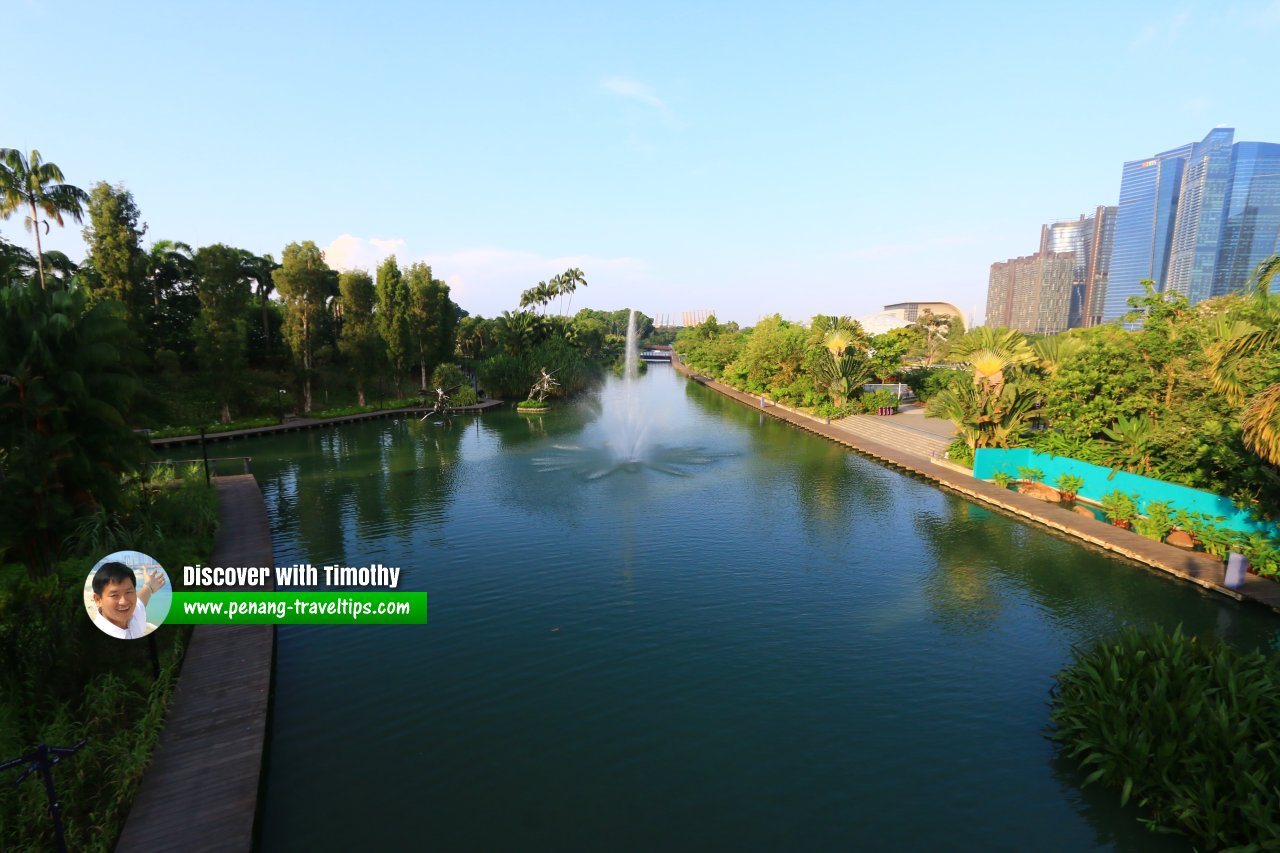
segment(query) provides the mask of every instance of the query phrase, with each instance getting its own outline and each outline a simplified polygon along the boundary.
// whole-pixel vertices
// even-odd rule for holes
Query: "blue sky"
[[[81,188],[106,179],[132,191],[153,239],[229,244],[278,257],[287,242],[313,239],[335,267],[372,267],[386,254],[430,262],[463,308],[489,317],[516,306],[520,291],[573,265],[590,281],[574,307],[637,308],[656,316],[703,308],[746,324],[770,312],[801,320],[819,312],[863,315],[897,300],[942,299],[982,312],[990,263],[1036,250],[1040,224],[1117,203],[1121,163],[1200,138],[1216,124],[1237,128],[1235,139],[1280,142],[1280,96],[1273,57],[1280,32],[1280,0],[1215,3],[800,3],[633,3],[94,3],[10,0],[6,29],[35,37],[6,39],[11,79],[0,114],[0,147],[37,148]],[[84,254],[77,226],[48,241],[77,258]],[[0,225],[9,240],[30,243],[16,216]]]

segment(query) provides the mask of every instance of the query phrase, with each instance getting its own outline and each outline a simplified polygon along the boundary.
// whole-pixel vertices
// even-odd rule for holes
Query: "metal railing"
[[[881,390],[888,390],[894,393],[898,397],[899,401],[913,401],[917,398],[910,386],[905,383],[872,383],[863,385],[863,390],[869,393]]]

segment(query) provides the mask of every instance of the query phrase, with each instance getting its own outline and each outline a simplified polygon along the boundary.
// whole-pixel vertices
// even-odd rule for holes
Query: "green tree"
[[[49,218],[63,228],[64,223],[63,214],[69,215],[76,223],[82,222],[82,206],[89,198],[83,190],[66,183],[62,172],[56,164],[44,162],[38,150],[32,149],[29,158],[16,149],[0,149],[0,218],[6,219],[17,211],[25,209],[29,211],[24,221],[25,228],[29,231],[34,229],[36,241],[36,259],[41,290],[45,287],[44,263],[40,237],[40,225],[44,225],[46,234],[50,231]]]
[[[312,240],[301,243],[291,243],[285,248],[281,267],[273,272],[274,287],[284,299],[285,311],[284,335],[303,380],[304,412],[312,412],[312,384],[316,348],[327,307],[326,302],[331,290],[329,275],[331,271],[325,262],[323,253]]]
[[[1280,352],[1280,299],[1270,293],[1270,286],[1280,272],[1280,254],[1261,262],[1251,277],[1252,303],[1249,307],[1257,322],[1250,331],[1239,330],[1220,350],[1213,368],[1214,385],[1234,402],[1245,400],[1245,387],[1238,375],[1241,360],[1252,357]],[[1248,449],[1272,465],[1280,467],[1280,382],[1266,387],[1250,399],[1242,420],[1245,444]]]
[[[401,395],[402,380],[407,367],[407,359],[410,346],[409,323],[410,298],[407,284],[397,264],[395,255],[389,255],[377,269],[375,287],[377,306],[376,314],[378,331],[382,338],[388,361],[392,369],[397,396]]]
[[[374,280],[365,270],[343,272],[339,278],[341,325],[338,346],[341,353],[348,361],[355,379],[359,405],[366,405],[366,388],[368,380],[377,369],[382,351],[381,340],[376,326],[374,310],[376,298]]]
[[[86,261],[97,273],[96,285],[89,293],[89,304],[105,299],[117,300],[125,305],[130,321],[136,324],[141,318],[141,313],[146,301],[142,286],[149,260],[142,251],[140,242],[147,229],[146,223],[140,223],[140,212],[130,192],[121,185],[114,187],[104,181],[92,186],[86,205],[90,223],[82,231],[88,250]]]
[[[243,371],[246,365],[246,343],[247,325],[242,317],[250,295],[250,288],[242,266],[243,251],[218,244],[197,250],[194,260],[197,276],[197,291],[201,308],[196,330],[196,350],[198,359],[220,407],[220,416],[223,423],[231,422],[230,404],[242,384]]]
[[[33,283],[0,287],[0,562],[15,555],[35,572],[48,571],[78,516],[100,507],[111,510],[120,505],[123,476],[136,470],[148,451],[145,441],[128,427],[125,417],[138,384],[128,364],[133,340],[124,321],[120,303],[102,302],[85,311],[85,295],[80,289],[43,290]]]

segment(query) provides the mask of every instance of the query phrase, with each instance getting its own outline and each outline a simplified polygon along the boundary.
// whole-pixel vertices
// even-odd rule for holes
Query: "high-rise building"
[[[1114,321],[1128,313],[1127,298],[1142,293],[1141,280],[1152,279],[1157,290],[1182,293],[1193,303],[1242,289],[1259,263],[1280,251],[1280,143],[1233,142],[1233,128],[1215,128],[1201,140],[1142,160],[1124,163],[1109,275],[1098,321]]]
[[[1145,159],[1124,163],[1106,293],[1102,297],[1102,321],[1107,322],[1121,317],[1129,311],[1128,298],[1143,293],[1142,280],[1154,280],[1160,288],[1167,277],[1169,258],[1184,170],[1194,145],[1190,143]]]
[[[1215,128],[1200,142],[1194,145],[1184,169],[1170,249],[1169,271],[1163,290],[1184,294],[1194,304],[1210,297],[1213,285],[1215,267],[1221,239],[1224,207],[1231,172],[1233,128]]]
[[[1025,333],[1052,334],[1067,330],[1076,257],[1074,253],[1038,253],[992,264],[989,282],[986,321],[987,326],[1007,326]]]
[[[1081,214],[1078,219],[1054,222],[1042,226],[1040,254],[1072,252],[1076,261],[1072,274],[1068,328],[1094,325],[1097,312],[1092,307],[1097,294],[1105,291],[1115,219],[1116,208],[1099,206],[1092,215]]]
[[[1249,142],[1241,142],[1234,145],[1224,209],[1221,244],[1218,254],[1211,295],[1218,296],[1240,290],[1246,283],[1257,265],[1267,258],[1280,252],[1280,144]]]

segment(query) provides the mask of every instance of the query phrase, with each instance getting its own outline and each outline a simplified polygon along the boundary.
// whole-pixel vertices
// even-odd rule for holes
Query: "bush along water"
[[[1075,652],[1072,663],[1059,674],[1052,690],[1051,737],[1082,770],[1082,787],[1097,782],[1119,793],[1121,805],[1134,801],[1143,812],[1141,820],[1154,830],[1182,832],[1207,850],[1246,846],[1250,849],[1277,849],[1280,836],[1280,749],[1274,735],[1280,727],[1280,656],[1241,652],[1213,637],[1189,637],[1178,628],[1171,635],[1159,628],[1145,632],[1130,627],[1121,636]]]

